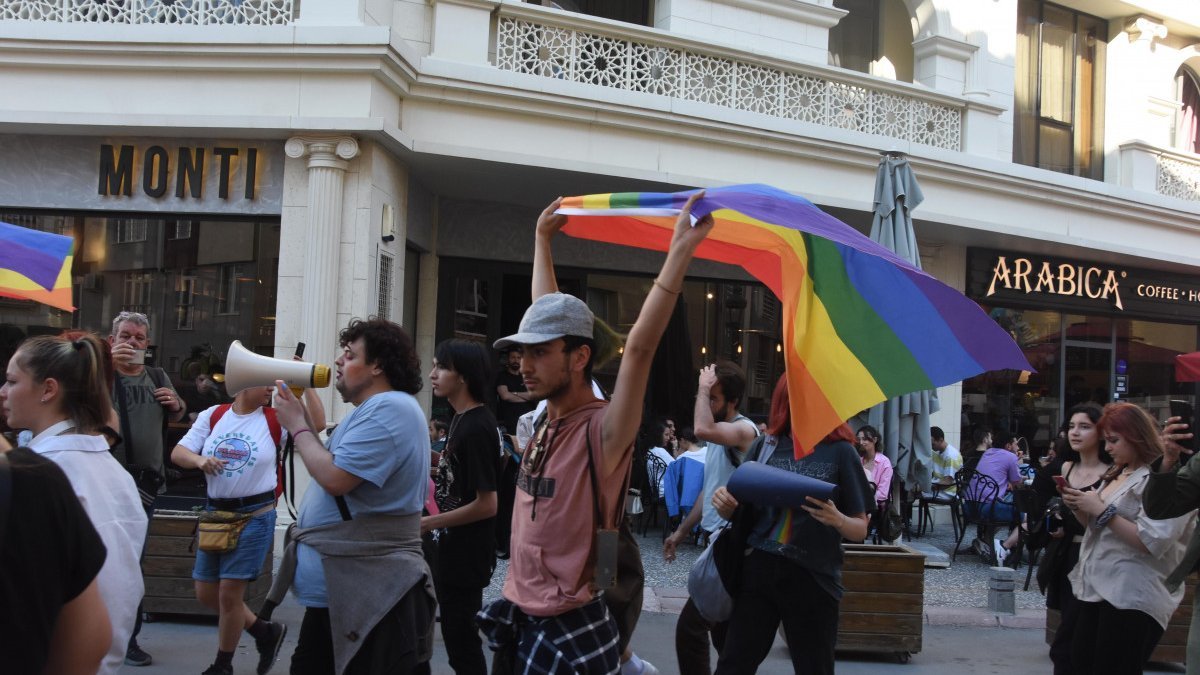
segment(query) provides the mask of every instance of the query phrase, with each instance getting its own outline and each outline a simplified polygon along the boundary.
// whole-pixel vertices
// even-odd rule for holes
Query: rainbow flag
[[[74,242],[72,237],[49,233],[0,222],[0,296],[28,299],[68,311],[73,311],[71,282]]]
[[[993,369],[1033,370],[1016,344],[977,304],[815,206],[808,200],[769,186],[757,184],[712,188],[693,206],[693,219],[712,214],[716,226],[697,250],[697,257],[738,265],[767,286],[782,301],[785,358],[797,459],[808,453],[825,435],[858,412],[893,397],[956,382]],[[569,217],[563,231],[579,238],[664,251],[669,247],[676,215],[693,191],[674,193],[615,193],[566,198],[558,212]]]

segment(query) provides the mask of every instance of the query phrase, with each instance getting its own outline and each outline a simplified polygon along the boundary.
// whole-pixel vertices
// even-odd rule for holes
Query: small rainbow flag
[[[806,454],[833,429],[862,410],[895,396],[957,382],[985,371],[1003,369],[1032,370],[1016,343],[975,303],[802,198],[769,186],[754,184],[709,189],[693,208],[694,219],[711,213],[716,226],[697,250],[697,257],[738,265],[771,289],[782,302],[785,358],[797,459]],[[569,217],[563,232],[585,239],[663,251],[669,247],[676,215],[694,190],[676,193],[615,193],[566,198],[558,212]]]
[[[73,311],[71,282],[74,242],[72,237],[49,233],[0,222],[0,296],[28,299],[68,311]]]

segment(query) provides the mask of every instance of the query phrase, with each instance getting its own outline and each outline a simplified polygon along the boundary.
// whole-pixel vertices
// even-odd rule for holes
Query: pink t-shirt
[[[614,471],[605,474],[602,459],[602,424],[607,402],[595,401],[551,421],[542,443],[543,466],[540,472],[531,467],[537,441],[536,433],[525,453],[518,477],[512,524],[510,564],[502,595],[527,614],[538,617],[554,616],[584,605],[592,599],[594,531],[605,524],[596,522],[592,485],[588,466],[586,433],[590,432],[596,471],[601,493],[600,506],[604,513],[616,514],[623,504],[622,491],[633,453],[628,451]]]

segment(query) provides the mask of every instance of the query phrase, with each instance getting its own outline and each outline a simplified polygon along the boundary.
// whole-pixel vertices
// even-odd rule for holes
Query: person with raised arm
[[[520,348],[522,378],[530,398],[547,402],[546,411],[522,457],[512,522],[511,559],[502,597],[486,606],[477,616],[495,654],[493,672],[568,672],[615,673],[622,669],[620,657],[632,627],[620,632],[599,591],[613,586],[618,536],[615,526],[623,509],[625,482],[631,465],[633,444],[640,422],[651,362],[683,284],[684,275],[696,249],[713,227],[707,215],[692,225],[691,209],[703,192],[698,191],[689,198],[677,218],[667,256],[628,335],[611,400],[596,399],[591,386],[592,367],[617,347],[593,334],[598,323],[582,299],[558,292],[550,244],[567,219],[555,213],[562,199],[555,200],[539,216],[536,231],[531,305],[524,314],[517,333],[495,342],[495,349]],[[626,664],[626,672],[653,672],[639,660]]]

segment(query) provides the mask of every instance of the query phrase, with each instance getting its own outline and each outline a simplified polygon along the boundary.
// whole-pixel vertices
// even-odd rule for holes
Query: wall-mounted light
[[[738,343],[736,347],[736,353],[741,354],[743,350],[742,347],[741,343]]]
[[[782,347],[781,343],[777,343],[776,347],[776,351],[777,353],[781,353],[782,351]]]
[[[707,350],[706,346],[701,346],[700,351],[701,355],[705,355],[707,354]]]
[[[714,295],[711,291],[706,293],[706,299],[710,301],[714,299]]]
[[[383,242],[391,242],[395,240],[395,236],[396,226],[394,208],[391,204],[383,204],[381,220],[381,237]]]

